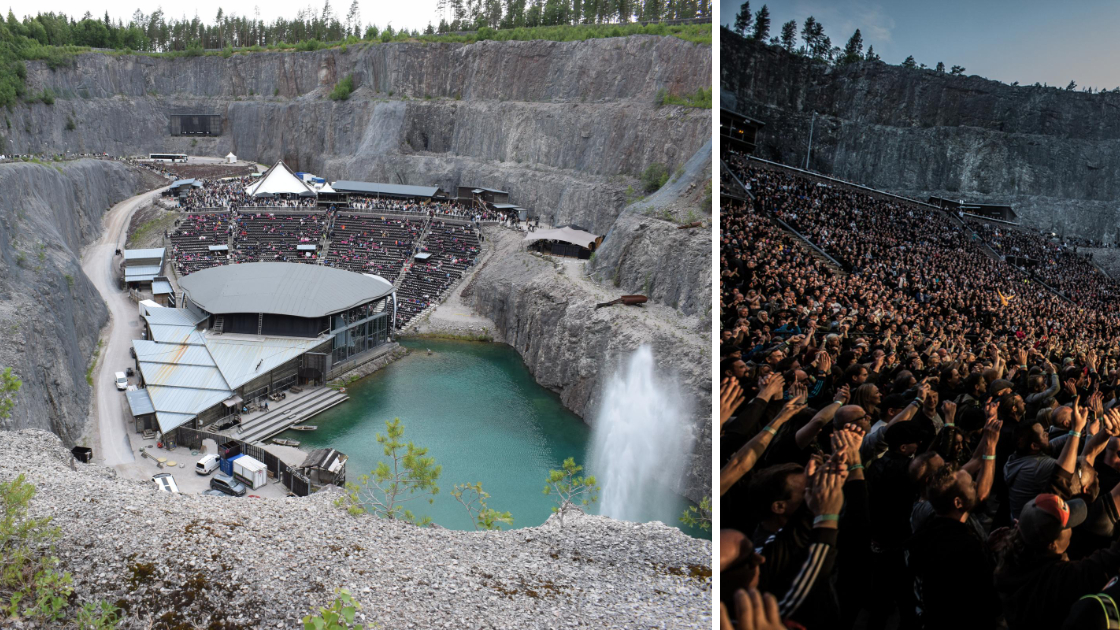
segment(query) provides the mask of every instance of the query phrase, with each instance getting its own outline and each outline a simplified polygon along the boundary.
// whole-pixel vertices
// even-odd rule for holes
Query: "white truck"
[[[263,486],[267,483],[267,469],[266,465],[252,457],[243,454],[242,456],[232,460],[233,476],[250,488],[255,490]]]

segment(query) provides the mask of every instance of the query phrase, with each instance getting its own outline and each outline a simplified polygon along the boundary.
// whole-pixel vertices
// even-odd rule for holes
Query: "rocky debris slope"
[[[655,105],[659,89],[683,95],[709,85],[712,48],[672,37],[638,36],[570,42],[482,42],[470,45],[413,43],[365,44],[315,52],[261,53],[172,59],[142,56],[83,54],[72,65],[53,70],[40,62],[28,63],[28,89],[37,92],[48,88],[58,96],[54,105],[31,104],[9,113],[10,127],[0,131],[13,151],[106,151],[113,154],[180,152],[196,155],[224,155],[231,150],[241,158],[266,163],[283,158],[293,169],[313,171],[330,179],[355,179],[438,186],[450,191],[460,184],[506,189],[514,202],[540,214],[548,224],[577,223],[604,232],[622,207],[627,186],[651,163],[664,163],[673,172],[710,137],[711,113],[707,110]],[[225,133],[219,138],[169,137],[169,115],[173,113],[221,114]],[[335,82],[352,73],[357,89],[346,102],[326,99]]]
[[[0,433],[0,481],[9,481],[22,473],[39,489],[31,508],[33,516],[51,515],[63,534],[57,550],[63,569],[73,573],[78,601],[105,600],[127,609],[131,617],[158,622],[158,627],[291,628],[314,607],[328,604],[336,587],[348,587],[362,605],[365,622],[381,628],[711,628],[711,544],[658,523],[639,525],[596,516],[569,517],[561,528],[555,518],[537,528],[480,533],[420,528],[367,516],[353,517],[331,503],[340,491],[331,488],[305,499],[262,499],[175,495],[158,492],[151,483],[120,479],[112,469],[91,465],[69,465],[70,457],[56,437],[40,430]]]
[[[839,178],[924,199],[932,195],[978,202],[1011,203],[1026,223],[1043,229],[1064,225],[1066,234],[1117,240],[1120,211],[1120,120],[1111,113],[1120,107],[1120,94],[1090,93],[1039,86],[1013,86],[975,76],[963,77],[878,63],[860,63],[834,68],[723,32],[721,36],[721,104],[766,123],[759,136],[759,157],[799,166],[804,164],[811,126],[813,130],[810,168]]]
[[[49,164],[17,163],[0,164],[0,270],[0,367],[10,367],[24,381],[10,418],[0,421],[2,429],[33,427],[51,430],[70,446],[81,436],[88,416],[91,389],[86,380],[86,372],[109,312],[80,266],[80,249],[100,236],[102,214],[116,203],[137,193],[143,186],[144,177],[135,169],[116,162],[90,159]]]
[[[684,479],[675,481],[675,490],[696,502],[711,492],[711,314],[689,315],[671,306],[651,302],[641,307],[613,306],[595,310],[595,304],[615,299],[624,292],[609,282],[599,282],[588,275],[587,261],[542,257],[522,249],[523,233],[493,226],[485,231],[492,253],[461,297],[475,312],[493,322],[495,339],[509,344],[518,351],[538,383],[559,393],[562,403],[593,426],[606,382],[624,358],[643,344],[651,344],[659,369],[677,383],[689,408],[695,442]],[[706,241],[710,252],[711,233],[686,237]],[[706,288],[710,291],[710,261]]]

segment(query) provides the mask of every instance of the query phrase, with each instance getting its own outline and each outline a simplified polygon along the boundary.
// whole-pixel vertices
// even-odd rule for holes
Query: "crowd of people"
[[[433,217],[438,216],[473,220],[474,221],[497,221],[504,218],[503,214],[493,210],[480,208],[456,201],[434,201],[420,202],[412,200],[397,200],[380,197],[350,195],[348,199],[348,207],[353,210],[366,211],[382,211],[391,213],[412,214],[418,214]]]
[[[372,273],[393,282],[398,278],[404,266],[414,252],[415,243],[423,230],[423,219],[403,219],[387,217],[372,217],[346,213],[341,213],[334,222],[329,235],[331,246],[323,264],[356,272]]]
[[[308,208],[317,207],[317,197],[274,197],[260,198],[251,196],[245,192],[245,188],[259,179],[249,176],[216,180],[208,179],[198,180],[202,185],[198,187],[192,187],[186,195],[178,200],[178,207],[188,210],[207,208],[223,208],[227,209],[253,207]]]
[[[1048,285],[1078,305],[1089,306],[1098,309],[1104,309],[1115,303],[1120,296],[1120,284],[1100,271],[1093,265],[1091,256],[1077,251],[1080,246],[1030,228],[998,225],[966,217],[966,224],[972,229],[1002,257]]]
[[[316,197],[284,197],[254,198],[245,192],[246,187],[255,182],[257,178],[245,177],[216,180],[200,179],[201,186],[192,188],[187,194],[178,200],[178,207],[189,211],[204,208],[238,208],[259,207],[312,208],[319,204]],[[508,217],[504,213],[486,208],[481,208],[456,201],[424,201],[395,199],[373,196],[347,195],[347,201],[334,206],[365,212],[379,212],[421,215],[431,217],[435,216],[482,221],[501,221]]]
[[[720,373],[721,614],[751,628],[1106,628],[1120,591],[1115,579],[1120,571],[1120,363],[1117,347],[1120,322],[1108,299],[1074,293],[1075,302],[1055,295],[1025,269],[987,251],[982,236],[937,209],[733,158],[727,162],[748,191],[748,198],[722,198],[720,224]],[[1000,246],[1026,251],[1032,246],[1001,235]]]

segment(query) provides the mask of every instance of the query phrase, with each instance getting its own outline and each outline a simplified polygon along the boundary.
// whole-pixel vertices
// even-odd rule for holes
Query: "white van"
[[[220,461],[218,456],[214,454],[209,454],[202,457],[196,464],[196,473],[200,475],[208,475],[219,468]]]
[[[123,371],[114,373],[116,388],[122,391],[126,389],[128,385],[128,380],[126,375]]]
[[[152,479],[155,483],[158,489],[164,492],[175,493],[179,492],[175,481],[173,477],[170,473],[160,473],[153,476]]]

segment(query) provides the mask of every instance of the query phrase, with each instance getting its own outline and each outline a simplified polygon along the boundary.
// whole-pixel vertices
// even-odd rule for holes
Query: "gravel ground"
[[[659,523],[639,525],[596,516],[568,516],[562,528],[555,518],[536,528],[477,533],[420,528],[367,516],[353,517],[331,504],[339,491],[331,489],[303,499],[230,500],[217,497],[162,495],[148,483],[122,479],[111,468],[78,464],[71,470],[71,457],[56,436],[38,429],[0,433],[0,481],[9,481],[22,472],[39,490],[32,504],[32,515],[50,514],[63,533],[57,551],[64,568],[73,574],[78,600],[104,599],[126,608],[134,619],[153,620],[155,628],[293,628],[311,608],[328,604],[336,587],[348,587],[362,605],[365,623],[376,622],[380,628],[711,628],[711,544]]]

